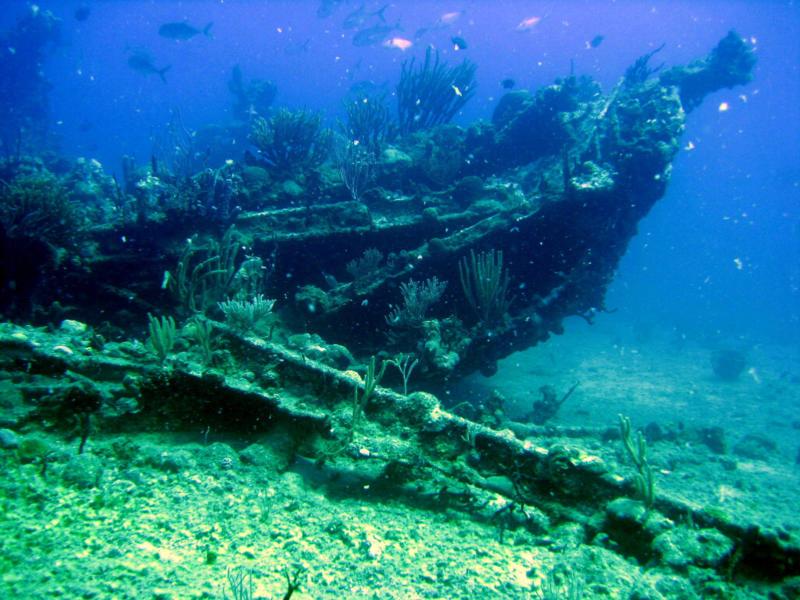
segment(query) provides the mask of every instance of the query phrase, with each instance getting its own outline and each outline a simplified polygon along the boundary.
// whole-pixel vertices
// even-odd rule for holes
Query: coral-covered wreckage
[[[618,476],[597,457],[567,445],[548,448],[530,441],[541,427],[504,424],[502,431],[448,412],[427,392],[406,393],[409,379],[431,392],[473,371],[493,374],[498,360],[560,332],[564,318],[579,315],[590,321],[604,306],[604,292],[639,222],[665,193],[688,113],[711,91],[749,83],[756,60],[747,44],[732,32],[703,60],[665,70],[649,66],[656,51],[639,58],[607,95],[591,79],[572,75],[536,92],[512,91],[500,98],[491,120],[464,128],[446,123],[474,90],[474,65],[449,68],[429,53],[424,64],[403,66],[400,123],[393,122],[382,97],[356,98],[340,136],[324,130],[318,114],[280,110],[257,117],[249,130],[253,149],[245,158],[180,176],[163,156],[142,167],[129,162],[119,185],[90,160],[68,165],[19,156],[3,164],[2,214],[4,290],[17,278],[16,293],[0,297],[2,312],[18,321],[70,319],[51,333],[26,326],[5,325],[0,340],[4,368],[34,402],[25,410],[57,424],[63,413],[98,414],[108,432],[151,428],[231,430],[252,435],[279,426],[293,433],[292,453],[341,470],[356,490],[370,482],[372,493],[400,493],[421,502],[445,505],[514,527],[542,528],[542,519],[577,520],[590,533],[604,531],[643,563],[652,559],[654,540],[664,532],[651,509],[673,519],[688,518],[730,541],[729,558],[711,565],[723,576],[735,569],[781,577],[800,573],[800,542],[754,526],[737,516],[709,512],[660,490],[640,513],[612,499],[637,493],[635,483]],[[36,236],[38,254],[15,255],[14,243]],[[149,343],[122,341],[143,333],[151,313]]]

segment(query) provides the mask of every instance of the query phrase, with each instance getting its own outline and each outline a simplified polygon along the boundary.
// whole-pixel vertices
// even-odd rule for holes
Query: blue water
[[[344,29],[343,20],[359,8],[361,2],[242,1],[132,2],[40,2],[40,7],[62,17],[62,41],[41,66],[51,85],[51,120],[64,156],[97,158],[108,171],[119,173],[121,156],[132,155],[141,163],[148,160],[176,109],[189,130],[231,121],[232,98],[226,86],[233,66],[239,64],[246,78],[271,79],[279,86],[275,106],[323,110],[329,124],[342,117],[341,100],[352,84],[366,80],[394,91],[402,61],[434,45],[450,63],[466,57],[477,63],[478,92],[455,121],[464,125],[489,116],[503,90],[499,81],[513,77],[518,87],[534,89],[570,72],[590,74],[608,91],[637,56],[665,43],[656,60],[674,66],[702,56],[732,28],[754,42],[759,62],[751,85],[713,94],[690,116],[683,143],[694,147],[678,155],[667,195],[641,224],[609,292],[607,305],[634,319],[645,319],[691,334],[796,342],[800,337],[800,249],[798,191],[800,184],[800,81],[797,58],[800,54],[800,10],[795,2],[635,2],[631,1],[515,2],[395,2],[385,9],[386,22],[399,28],[388,34],[415,42],[406,52],[376,44],[358,48],[351,42],[356,31],[378,23],[378,16],[366,16],[360,28]],[[211,38],[200,34],[187,41],[168,40],[157,33],[162,23],[185,21],[200,29],[213,22]],[[129,68],[127,58],[134,47],[147,50],[158,68],[169,66],[165,84],[157,75],[144,75]],[[32,4],[6,1],[0,19],[0,29],[8,29]],[[468,49],[454,51],[450,37],[458,35],[468,43]],[[516,30],[522,21],[535,16],[541,20],[523,33]],[[80,22],[73,15],[81,5],[89,9],[88,18]],[[230,147],[230,158],[239,160],[245,148]],[[377,11],[384,3],[366,2],[365,13]],[[588,43],[598,35],[605,36],[597,48]],[[429,31],[416,41],[414,34],[423,27]],[[727,101],[730,110],[718,110]]]

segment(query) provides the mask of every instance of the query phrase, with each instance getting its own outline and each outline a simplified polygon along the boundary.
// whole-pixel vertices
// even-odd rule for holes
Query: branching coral
[[[353,277],[353,281],[354,288],[358,291],[362,291],[375,277],[380,264],[383,260],[384,256],[380,251],[375,248],[370,248],[364,251],[361,257],[349,261],[346,265],[346,271]]]
[[[449,122],[474,94],[476,87],[474,78],[476,65],[467,60],[454,68],[440,62],[438,50],[434,56],[428,47],[424,63],[415,70],[413,58],[403,63],[400,80],[397,89],[399,126],[402,133],[407,134]]]
[[[395,306],[386,318],[387,323],[393,327],[420,327],[430,307],[440,299],[446,287],[447,282],[441,281],[435,276],[422,282],[416,281],[412,279],[400,285],[400,289],[403,299],[403,306]]]
[[[9,238],[25,237],[44,241],[55,246],[69,247],[75,244],[83,228],[83,220],[75,204],[69,198],[67,192],[55,176],[47,173],[17,177],[9,183],[0,182],[0,224]]]
[[[391,118],[389,110],[386,104],[386,95],[366,96],[350,99],[344,104],[347,120],[344,129],[349,140],[374,155],[379,155],[386,143],[391,142],[397,134],[397,128]]]
[[[343,183],[350,193],[352,200],[360,201],[362,194],[372,185],[375,174],[375,168],[377,160],[374,154],[360,144],[353,142],[345,141],[345,145],[337,147],[336,158],[339,168],[339,173]]]
[[[270,167],[279,172],[286,175],[319,166],[325,159],[330,146],[331,132],[323,128],[321,114],[303,110],[295,111],[280,109],[271,116],[269,120],[260,117],[254,118],[251,134],[251,140]]]

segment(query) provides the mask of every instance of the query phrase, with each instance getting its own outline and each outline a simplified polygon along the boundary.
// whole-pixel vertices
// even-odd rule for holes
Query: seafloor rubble
[[[563,533],[597,561],[632,561],[644,574],[627,597],[747,597],[747,579],[773,581],[771,592],[791,597],[800,564],[800,542],[795,531],[742,513],[708,509],[656,487],[645,440],[625,419],[611,432],[553,431],[503,418],[502,406],[447,411],[432,393],[408,392],[409,381],[430,390],[471,372],[493,373],[497,360],[560,332],[565,317],[579,315],[590,321],[603,308],[604,291],[639,221],[664,193],[687,113],[711,91],[749,82],[755,59],[746,44],[732,32],[704,59],[665,71],[649,66],[657,50],[636,61],[607,96],[590,79],[573,75],[535,93],[514,91],[502,97],[490,122],[460,128],[446,122],[472,94],[474,65],[449,67],[429,52],[423,64],[406,63],[398,90],[399,118],[392,119],[382,97],[359,98],[348,106],[348,121],[338,136],[323,128],[319,114],[280,110],[212,132],[220,140],[248,134],[255,149],[243,159],[197,169],[198,151],[189,139],[177,157],[156,157],[145,167],[126,160],[125,176],[116,182],[95,162],[19,155],[2,163],[2,312],[13,321],[0,331],[0,374],[6,387],[2,463],[21,474],[4,489],[44,504],[52,501],[42,487],[55,478],[79,490],[103,489],[98,512],[126,486],[147,486],[147,475],[131,480],[132,465],[179,473],[191,470],[188,455],[175,448],[153,453],[132,442],[134,433],[167,431],[230,441],[211,462],[224,473],[240,463],[337,482],[327,491],[457,513],[506,532],[528,532],[519,542],[558,546]],[[587,447],[621,439],[633,476],[625,479]],[[210,530],[194,541],[210,566],[231,547]],[[239,71],[230,82],[239,103],[269,86],[245,84]],[[576,594],[577,582],[557,572],[549,585],[553,594]],[[508,597],[546,589],[529,571],[530,582]],[[290,569],[286,574],[287,598],[300,575]]]

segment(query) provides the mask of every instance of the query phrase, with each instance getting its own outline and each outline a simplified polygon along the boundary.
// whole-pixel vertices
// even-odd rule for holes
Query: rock
[[[239,454],[239,458],[243,464],[245,464],[260,467],[268,466],[272,464],[274,457],[273,453],[260,444],[251,444],[242,450]]]
[[[411,166],[413,162],[410,156],[404,152],[394,147],[387,147],[382,154],[382,163],[385,165],[395,165],[399,164],[405,166]]]
[[[297,198],[303,195],[304,189],[295,181],[290,179],[283,182],[283,183],[281,188],[284,194],[293,198]]]
[[[713,452],[717,454],[726,454],[726,447],[723,427],[712,426],[710,427],[704,427],[698,430],[699,441],[708,447]]]
[[[712,369],[716,376],[725,381],[735,381],[746,367],[747,363],[746,355],[741,350],[727,349],[723,349],[712,352],[711,359],[711,363]]]
[[[575,191],[583,193],[598,192],[608,192],[612,191],[615,183],[615,174],[611,168],[606,165],[602,166],[598,165],[591,161],[585,161],[571,178],[570,183]]]
[[[65,483],[81,489],[86,489],[97,486],[99,481],[102,476],[104,468],[100,458],[92,454],[81,454],[71,458],[64,468],[62,474],[62,478]]]
[[[733,542],[726,536],[715,529],[708,529],[692,530],[684,528],[676,528],[665,532],[656,537],[653,543],[653,548],[663,562],[675,569],[684,569],[691,565],[703,568],[711,568],[718,569],[728,557],[733,549]]]
[[[260,443],[251,445],[244,449],[238,456],[243,463],[261,467],[265,467],[278,472],[284,472],[289,466],[294,457],[296,444],[289,433],[276,428],[267,435],[261,438]]]
[[[238,453],[230,445],[220,442],[216,442],[204,447],[200,453],[199,462],[204,466],[211,469],[218,468],[225,470],[230,470],[239,464]]]
[[[195,467],[196,463],[190,452],[186,450],[162,450],[156,447],[147,447],[141,449],[141,456],[144,463],[157,469],[172,473],[176,473],[188,469]]]
[[[497,129],[501,129],[507,125],[519,114],[534,104],[534,97],[526,90],[517,90],[507,93],[501,97],[497,104],[492,116],[492,122]]]
[[[652,552],[651,544],[656,537],[669,529],[673,526],[672,522],[656,511],[647,509],[642,502],[628,498],[618,498],[607,504],[605,518],[602,528],[619,547],[623,553],[635,556],[640,560],[647,560]]]
[[[46,442],[38,438],[25,438],[20,441],[17,452],[20,462],[25,463],[31,463],[45,460],[47,456],[51,453],[51,448]]]
[[[66,319],[61,322],[59,329],[62,332],[71,335],[81,335],[87,332],[88,328],[87,324],[74,320]]]
[[[774,441],[761,435],[755,434],[747,434],[733,448],[733,452],[741,457],[765,461],[771,456],[775,455],[777,447]]]
[[[14,449],[18,448],[19,444],[19,439],[16,433],[9,429],[0,429],[0,448],[8,450],[9,449]]]
[[[328,344],[319,335],[303,333],[290,336],[289,341],[290,347],[298,349],[303,355],[311,359],[333,367],[342,370],[346,369],[355,362],[352,355],[346,347],[336,344]]]

